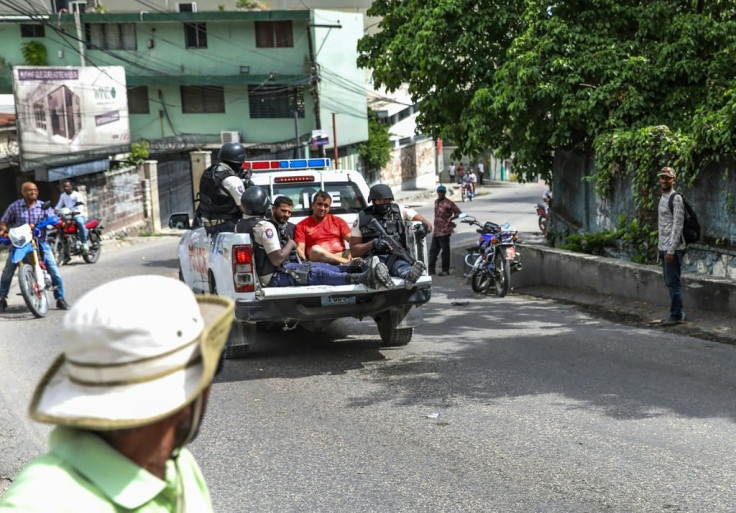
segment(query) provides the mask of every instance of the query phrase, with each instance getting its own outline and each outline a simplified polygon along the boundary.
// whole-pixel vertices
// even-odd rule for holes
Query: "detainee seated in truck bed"
[[[351,285],[363,284],[370,288],[389,287],[393,286],[387,267],[376,257],[367,262],[357,259],[349,264],[339,266],[318,262],[297,263],[288,261],[289,254],[296,246],[295,240],[290,240],[282,247],[275,225],[265,217],[269,202],[266,192],[259,187],[251,187],[245,191],[241,199],[244,217],[237,225],[236,232],[249,234],[253,243],[253,250],[255,269],[262,287],[282,287],[304,285]]]

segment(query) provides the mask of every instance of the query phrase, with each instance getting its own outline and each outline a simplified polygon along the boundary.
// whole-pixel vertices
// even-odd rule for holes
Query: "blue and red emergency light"
[[[298,159],[276,160],[252,161],[247,161],[243,163],[243,169],[247,170],[260,171],[287,170],[314,169],[325,169],[331,166],[331,158],[318,158],[316,159]]]

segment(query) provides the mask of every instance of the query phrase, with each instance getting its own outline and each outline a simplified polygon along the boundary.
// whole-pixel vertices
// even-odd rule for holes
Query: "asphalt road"
[[[204,427],[192,446],[208,481],[217,511],[464,512],[733,511],[736,500],[736,410],[732,396],[736,383],[734,347],[669,333],[609,322],[568,305],[511,294],[504,299],[475,295],[457,274],[435,280],[432,300],[425,309],[425,323],[405,348],[382,349],[376,327],[371,321],[340,320],[321,335],[300,330],[261,333],[250,358],[228,362],[214,386]],[[57,333],[61,311],[36,321],[19,305],[0,317],[0,372],[5,379],[0,394],[0,477],[11,479],[28,459],[44,450],[47,427],[29,422],[24,415],[33,387],[60,348]],[[71,300],[100,281],[140,272],[176,276],[173,238],[155,238],[104,253],[96,266],[80,264],[62,269]],[[501,188],[462,207],[484,220],[504,216],[519,228],[525,222],[536,223],[532,186],[521,196]]]

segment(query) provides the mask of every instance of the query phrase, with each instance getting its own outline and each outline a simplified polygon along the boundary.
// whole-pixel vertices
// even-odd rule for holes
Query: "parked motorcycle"
[[[45,219],[34,226],[26,224],[8,230],[8,237],[0,237],[0,244],[12,244],[10,255],[12,262],[18,264],[18,278],[21,294],[26,304],[34,316],[39,318],[45,316],[48,310],[49,304],[47,293],[53,287],[50,275],[47,271],[43,259],[42,251],[38,242],[38,237],[47,226],[52,226],[59,222],[58,217],[54,216]]]
[[[536,210],[538,217],[538,225],[542,234],[546,236],[547,232],[547,224],[548,214],[544,204],[540,203],[536,205]]]
[[[80,212],[74,212],[67,208],[58,209],[59,221],[48,233],[47,240],[53,251],[59,266],[63,265],[69,262],[72,256],[82,256],[85,262],[92,264],[98,262],[101,252],[101,232],[104,227],[98,219],[87,220],[85,224],[88,231],[88,249],[85,253],[79,234],[79,230],[74,218]]]
[[[469,280],[473,291],[485,294],[492,285],[497,296],[504,297],[510,289],[511,272],[522,270],[521,256],[516,247],[518,236],[517,230],[511,230],[508,222],[500,225],[488,221],[482,225],[474,217],[460,215],[461,222],[479,227],[476,231],[480,234],[478,246],[470,247],[464,261],[468,269],[465,275]]]

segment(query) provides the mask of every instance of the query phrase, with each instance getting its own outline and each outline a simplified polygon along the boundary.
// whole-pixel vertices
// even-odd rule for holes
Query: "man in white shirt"
[[[62,183],[63,192],[60,197],[55,209],[68,208],[74,214],[73,218],[78,228],[80,241],[84,252],[89,251],[88,242],[88,231],[86,227],[86,223],[87,211],[84,196],[79,192],[73,190],[73,185],[70,180],[66,179]]]

